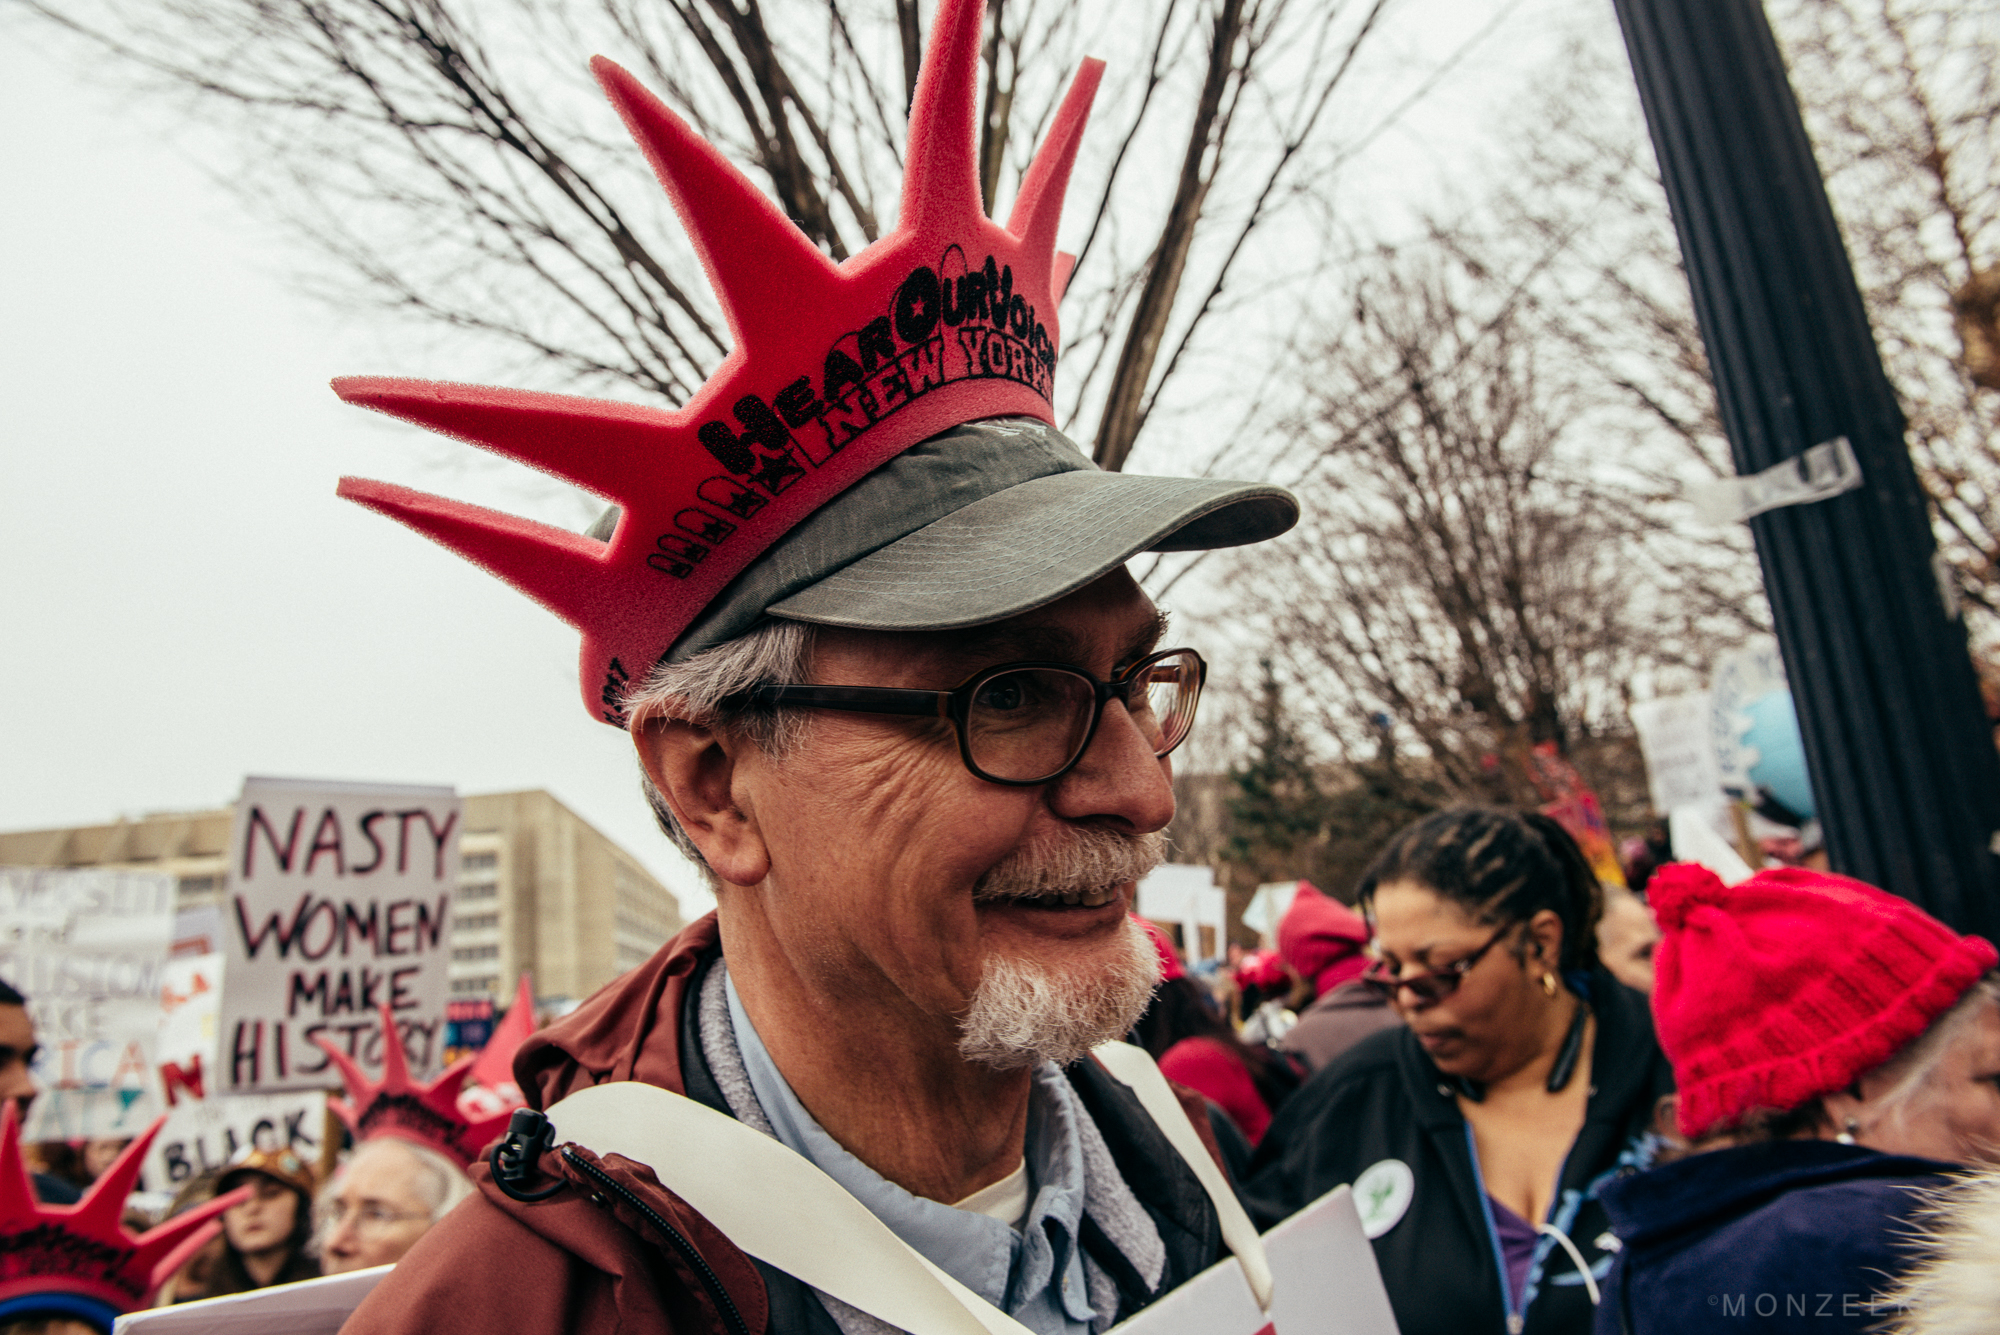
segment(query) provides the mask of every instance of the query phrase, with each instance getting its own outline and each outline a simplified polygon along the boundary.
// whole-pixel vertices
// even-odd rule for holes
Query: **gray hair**
[[[476,1190],[461,1165],[436,1150],[392,1135],[362,1141],[345,1159],[319,1193],[316,1226],[309,1250],[319,1256],[333,1223],[324,1208],[335,1199],[348,1175],[362,1159],[391,1147],[407,1154],[411,1166],[404,1179],[428,1210],[432,1225]]]
[[[655,718],[677,719],[745,738],[773,757],[789,754],[800,742],[811,716],[797,711],[733,711],[723,702],[759,683],[798,684],[808,679],[815,640],[814,628],[806,623],[772,619],[747,634],[702,652],[684,662],[661,661],[623,700],[634,737]],[[679,851],[703,870],[713,890],[718,880],[641,765],[641,788],[660,828]]]
[[[1977,1022],[1986,1007],[2000,1004],[2000,972],[1988,972],[1972,985],[1951,1008],[1939,1015],[1927,1028],[1879,1067],[1877,1072],[1894,1081],[1879,1103],[1886,1117],[1902,1121],[1918,1111],[1940,1065],[1965,1030]]]

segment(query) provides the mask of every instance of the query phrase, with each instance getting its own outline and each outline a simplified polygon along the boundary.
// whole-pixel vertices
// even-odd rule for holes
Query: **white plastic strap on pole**
[[[1141,1103],[1196,1174],[1218,1213],[1223,1239],[1236,1256],[1259,1308],[1269,1314],[1274,1283],[1262,1239],[1194,1128],[1185,1111],[1152,1057],[1139,1047],[1114,1041],[1100,1046],[1093,1053],[1113,1075],[1133,1089]]]
[[[547,1111],[559,1143],[576,1143],[601,1156],[614,1153],[652,1168],[659,1180],[749,1255],[903,1331],[932,1335],[1030,1335],[1026,1327],[975,1294],[897,1237],[869,1209],[811,1162],[758,1131],[689,1098],[640,1082],[612,1082],[576,1092]],[[1260,1307],[1269,1312],[1272,1279],[1261,1240],[1152,1059],[1143,1050],[1115,1042],[1095,1050],[1109,1071],[1128,1086],[1194,1170],[1218,1211],[1223,1238],[1237,1256]]]
[[[1806,449],[1801,456],[1786,459],[1757,473],[1700,484],[1689,489],[1689,497],[1705,520],[1720,525],[1744,521],[1770,510],[1824,500],[1860,487],[1864,480],[1849,438],[1841,436]]]

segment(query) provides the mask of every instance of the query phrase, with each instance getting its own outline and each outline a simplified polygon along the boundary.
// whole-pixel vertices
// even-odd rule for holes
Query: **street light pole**
[[[1830,498],[1772,509],[1750,520],[1806,749],[1809,772],[1833,868],[1903,895],[1961,930],[2000,933],[2000,761],[1978,695],[1962,622],[1952,599],[1904,437],[1904,419],[1880,362],[1860,297],[1771,29],[1758,0],[1614,0],[1663,176],[1738,475],[1756,474],[1843,436],[1851,444],[1862,485]]]

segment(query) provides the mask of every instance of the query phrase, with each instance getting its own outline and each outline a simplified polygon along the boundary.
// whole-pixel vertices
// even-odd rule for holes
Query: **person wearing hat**
[[[206,1283],[200,1291],[176,1295],[177,1300],[214,1297],[314,1278],[321,1273],[317,1261],[309,1254],[315,1181],[312,1168],[289,1149],[264,1149],[246,1145],[229,1161],[217,1184],[218,1197],[244,1187],[248,1193],[222,1213],[224,1247],[211,1266]]]
[[[1360,915],[1302,880],[1290,905],[1278,924],[1278,949],[1285,962],[1312,988],[1312,1000],[1276,1046],[1300,1059],[1310,1071],[1317,1071],[1370,1034],[1398,1027],[1402,1022],[1382,993],[1361,981],[1370,931]]]
[[[127,1198],[138,1182],[144,1154],[166,1121],[161,1117],[117,1157],[73,1205],[48,1205],[37,1197],[23,1159],[17,1108],[10,1102],[0,1105],[0,1330],[12,1335],[110,1335],[117,1317],[146,1307],[167,1277],[214,1236],[219,1226],[215,1216],[239,1204],[244,1193],[219,1197],[135,1237],[123,1223]]]
[[[1732,888],[1696,864],[1671,864],[1654,873],[1647,890],[1662,929],[1652,1001],[1660,1040],[1675,1067],[1677,1124],[1695,1153],[1609,1185],[1603,1199],[1622,1249],[1604,1287],[1599,1332],[1667,1332],[1717,1328],[1725,1317],[1772,1330],[1870,1330],[1890,1312],[1885,1292],[1915,1258],[1912,1221],[1926,1196],[1946,1187],[1962,1164],[2000,1162],[2000,996],[1994,947],[1982,938],[1959,935],[1905,900],[1844,876],[1800,868],[1764,870]]]
[[[976,166],[979,0],[941,0],[911,106],[903,198],[893,228],[855,257],[830,259],[714,148],[617,66],[598,60],[597,74],[671,195],[725,312],[733,351],[679,409],[378,378],[336,382],[341,396],[555,472],[617,507],[583,536],[380,483],[346,479],[341,493],[402,520],[505,578],[581,629],[585,709],[629,735],[662,830],[709,874],[719,908],[521,1048],[513,1070],[530,1104],[475,1176],[479,1191],[427,1233],[350,1319],[350,1335],[508,1330],[879,1331],[899,1303],[849,1285],[909,1268],[911,1248],[959,1285],[945,1297],[1038,1332],[1102,1331],[1256,1238],[1202,1145],[1206,1110],[1168,1099],[1164,1122],[1141,1099],[1158,1072],[1119,1079],[1092,1050],[1127,1033],[1159,976],[1153,950],[1127,915],[1174,811],[1168,755],[1188,732],[1206,672],[1124,567],[1135,554],[1255,543],[1293,525],[1297,501],[1274,485],[1105,473],[1053,427],[1059,300],[1070,266],[1053,248],[1062,193],[1101,66],[1090,61],[1057,112],[1004,225],[986,216]],[[584,1107],[661,1107],[647,1086],[709,1134],[759,1136],[754,1154],[605,1148],[661,1122],[649,1113],[605,1118],[590,1140],[565,1131]],[[797,1210],[801,1160],[876,1222],[860,1232],[811,1224],[751,1256],[752,1227]],[[731,1174],[729,1200],[690,1205],[687,1172],[756,1161]],[[884,1264],[817,1267],[836,1235],[883,1248]],[[740,1199],[754,1216],[725,1228],[710,1217]]]
[[[1207,988],[1188,974],[1172,940],[1156,924],[1140,919],[1161,961],[1161,984],[1133,1029],[1133,1041],[1151,1053],[1169,1079],[1202,1095],[1218,1109],[1227,1125],[1216,1130],[1233,1172],[1248,1166],[1249,1154],[1268,1127],[1273,1113],[1299,1084],[1299,1074],[1284,1057],[1269,1048],[1240,1038],[1217,1006]]]

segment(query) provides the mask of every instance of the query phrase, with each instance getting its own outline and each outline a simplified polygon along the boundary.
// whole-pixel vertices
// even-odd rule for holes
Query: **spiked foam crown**
[[[394,1136],[435,1150],[464,1165],[470,1165],[487,1145],[505,1132],[509,1114],[506,1110],[488,1117],[468,1117],[459,1108],[458,1095],[473,1069],[477,1057],[469,1055],[456,1062],[429,1085],[411,1079],[405,1047],[392,1014],[385,1006],[381,1011],[383,1051],[383,1079],[371,1082],[354,1060],[320,1034],[313,1038],[339,1068],[348,1096],[346,1100],[332,1099],[329,1105],[358,1142],[380,1136]]]
[[[100,1319],[108,1328],[110,1316],[141,1308],[160,1284],[221,1229],[215,1217],[251,1194],[245,1189],[226,1193],[135,1237],[121,1222],[127,1198],[137,1182],[145,1153],[166,1120],[162,1117],[131,1143],[74,1206],[42,1205],[37,1199],[21,1150],[19,1121],[11,1100],[0,1113],[0,1324],[41,1308]]]
[[[515,390],[375,378],[336,380],[339,396],[535,466],[615,502],[623,512],[608,542],[381,482],[343,478],[339,494],[400,519],[526,592],[581,631],[583,699],[593,716],[622,727],[624,688],[642,678],[731,580],[787,532],[863,476],[915,444],[968,420],[1017,414],[1049,422],[1059,335],[1056,308],[1074,261],[1054,248],[1059,211],[1102,62],[1084,62],[1026,176],[1005,228],[988,219],[981,204],[974,131],[982,0],[941,0],[912,104],[900,214],[894,230],[842,264],[825,256],[757,187],[623,69],[600,57],[592,68],[669,193],[724,309],[734,347],[712,376],[679,411]]]

